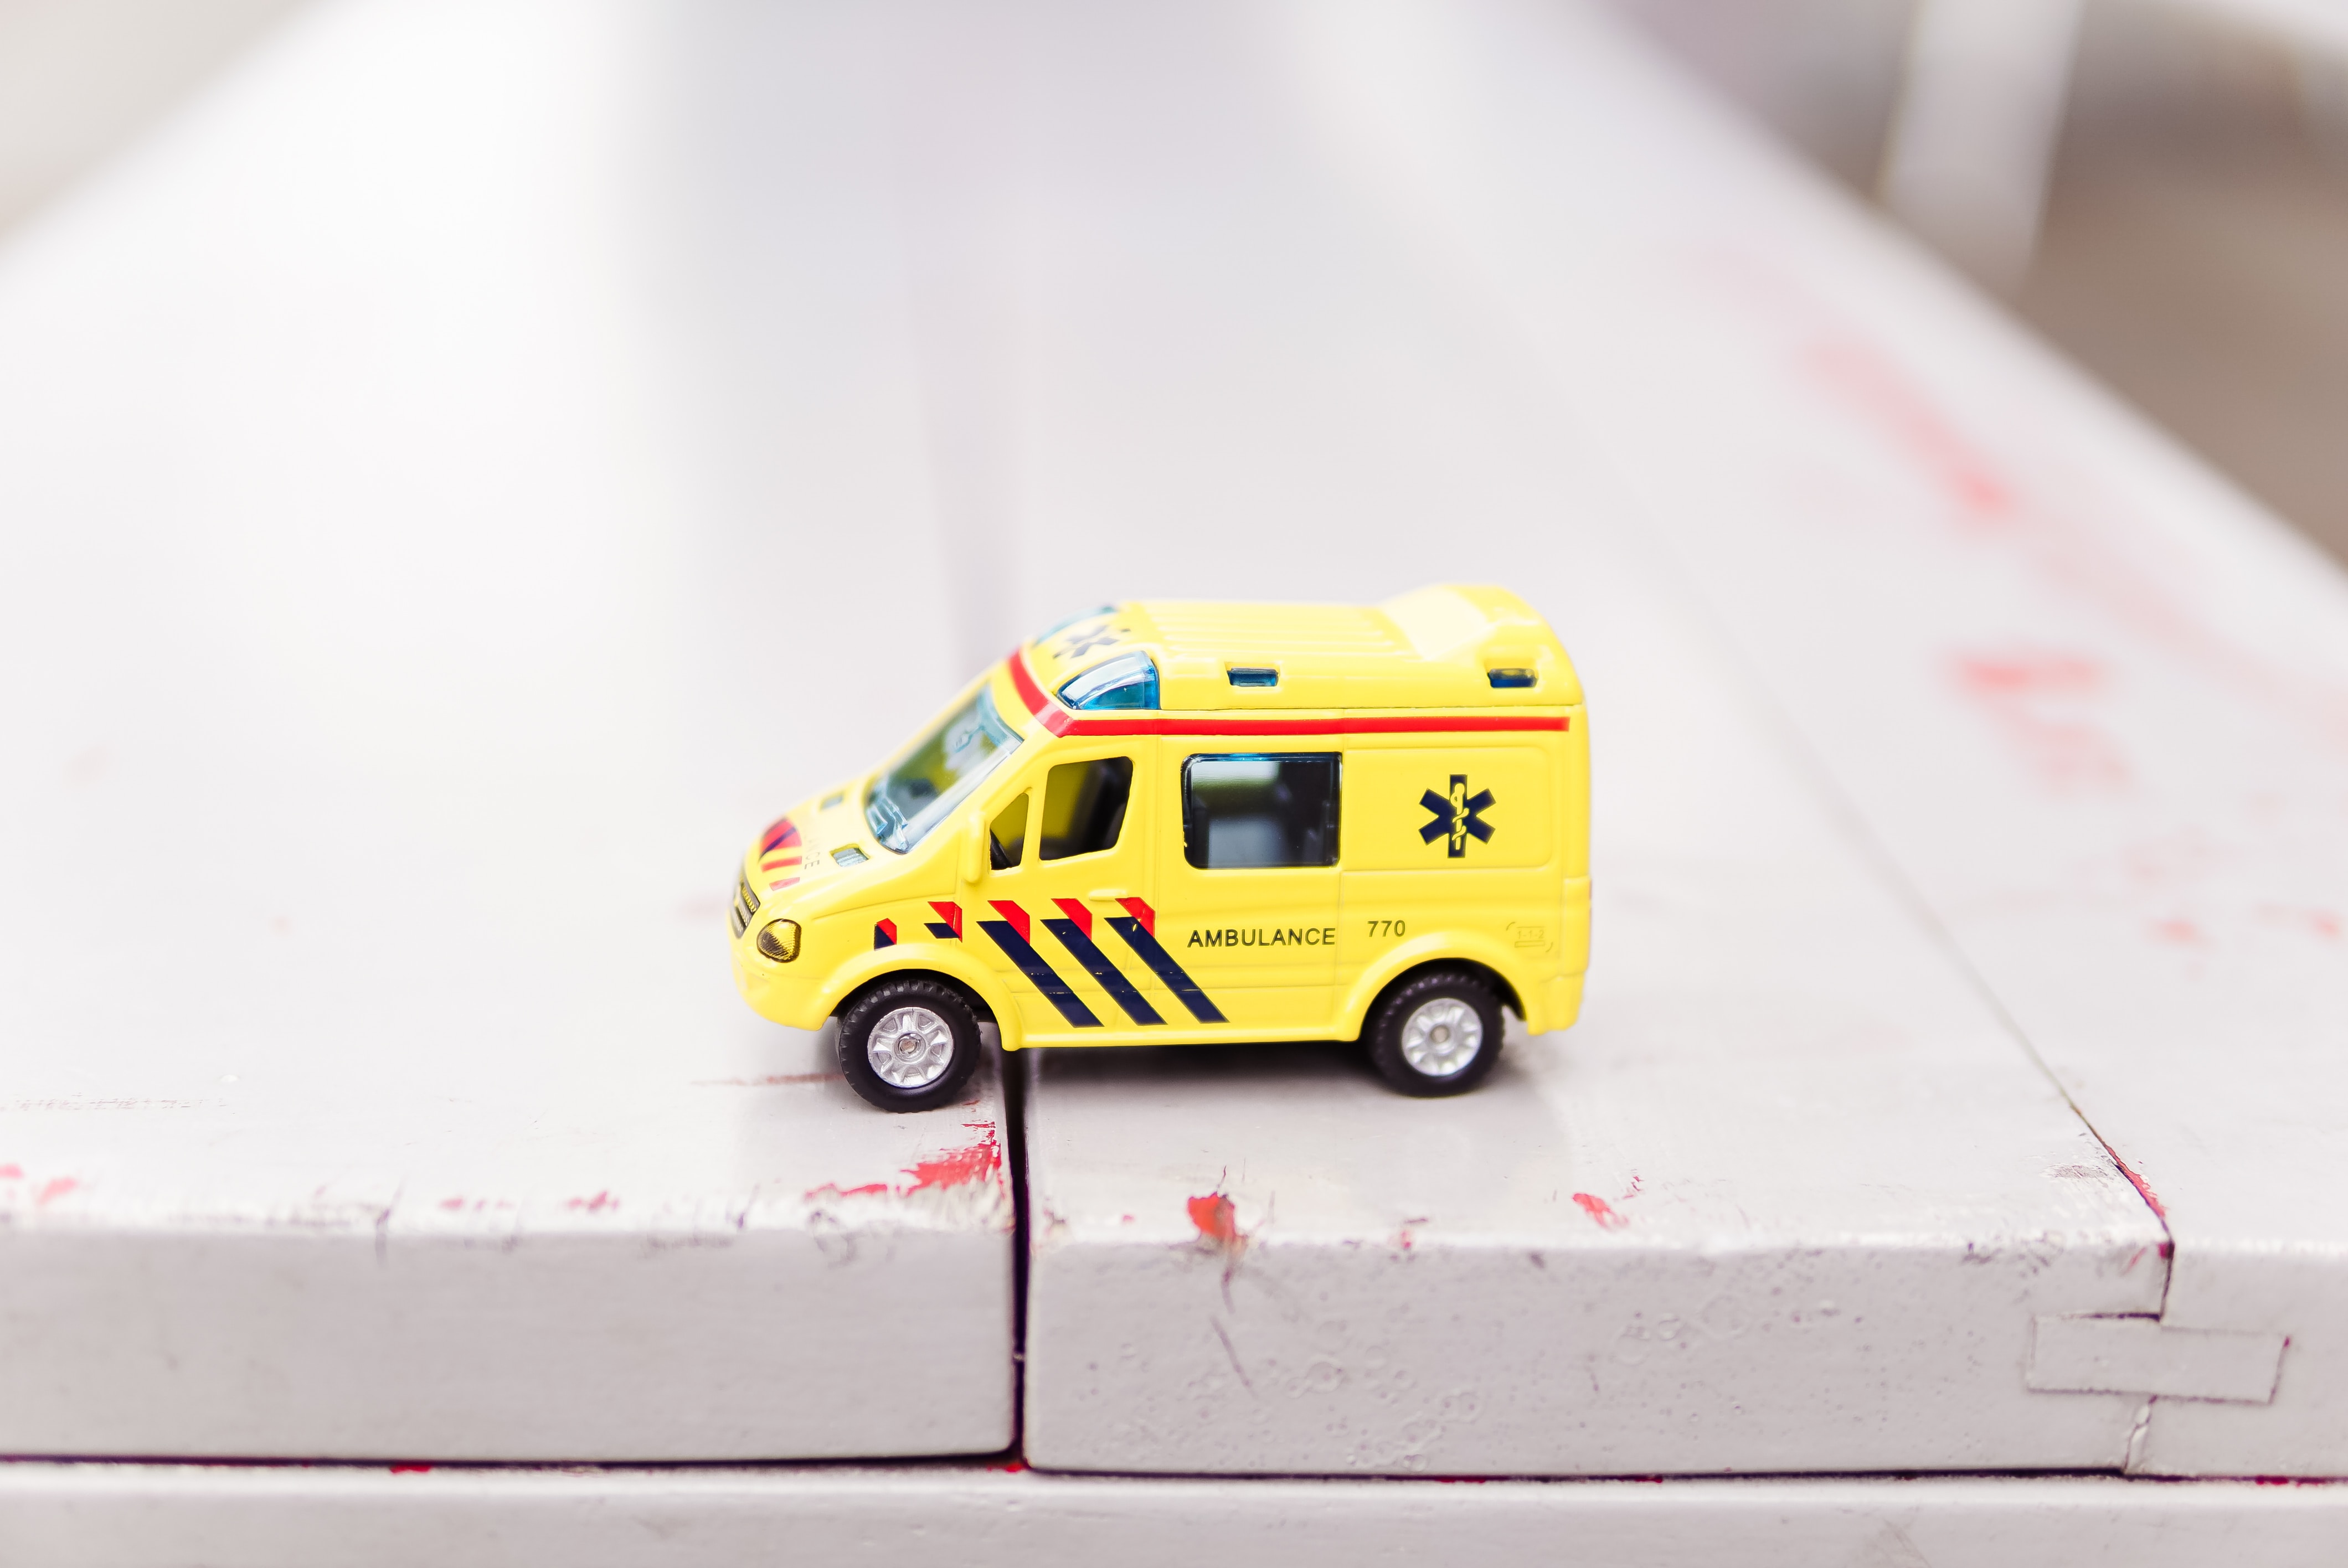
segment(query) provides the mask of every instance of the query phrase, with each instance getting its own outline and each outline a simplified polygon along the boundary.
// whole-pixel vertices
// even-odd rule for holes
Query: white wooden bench
[[[155,142],[0,251],[0,655],[15,717],[0,904],[0,1537],[52,1562],[505,1560],[727,1562],[787,1532],[813,1556],[1293,1560],[1457,1548],[1495,1563],[1746,1550],[1749,1561],[1997,1562],[2100,1549],[2140,1562],[2314,1562],[2343,1525],[2336,1490],[2121,1479],[2348,1474],[2347,1272],[2323,1155],[2341,1140],[2347,601],[2336,572],[1910,250],[1579,12],[1519,1],[1128,9],[720,9],[348,1],[305,16]],[[1338,1049],[1020,1057],[967,1108],[888,1119],[825,1077],[825,1040],[761,1025],[732,996],[718,940],[730,857],[772,810],[880,755],[983,655],[1074,606],[1128,593],[1364,599],[1438,579],[1507,581],[1551,616],[1583,670],[1595,728],[1599,915],[1588,1010],[1457,1102],[1392,1099]],[[537,1463],[911,1459],[894,1468],[542,1469]],[[1768,1476],[1443,1485],[1429,1477]]]

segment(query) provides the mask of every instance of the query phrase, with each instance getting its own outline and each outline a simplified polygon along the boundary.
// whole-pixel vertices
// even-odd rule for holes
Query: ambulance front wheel
[[[1488,1075],[1501,1050],[1503,1024],[1499,1002],[1490,985],[1465,968],[1438,968],[1414,975],[1380,999],[1367,1030],[1372,1061],[1387,1082],[1401,1092],[1416,1096],[1438,1096],[1465,1092]]]
[[[959,1101],[977,1064],[981,1045],[978,1017],[960,992],[942,981],[921,976],[904,976],[880,980],[857,995],[839,1016],[838,1051],[841,1070],[850,1086],[870,1104],[889,1112],[920,1112]]]

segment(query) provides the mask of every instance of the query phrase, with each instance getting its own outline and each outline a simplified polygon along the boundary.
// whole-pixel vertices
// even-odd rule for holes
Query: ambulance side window
[[[1183,785],[1185,855],[1189,866],[1203,869],[1269,868],[1334,866],[1337,858],[1340,780],[1338,753],[1293,755],[1194,755],[1185,762]]]
[[[1130,758],[1117,757],[1056,765],[1048,773],[1039,836],[1041,860],[1051,861],[1112,849],[1118,840],[1131,789],[1133,764]]]
[[[989,828],[989,849],[991,868],[999,871],[1014,868],[1020,865],[1025,845],[1030,794],[1024,792],[994,818]]]

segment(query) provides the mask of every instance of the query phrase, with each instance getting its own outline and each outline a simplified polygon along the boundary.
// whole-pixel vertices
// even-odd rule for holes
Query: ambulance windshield
[[[981,682],[971,699],[909,748],[870,786],[864,804],[868,824],[878,843],[901,855],[918,843],[1018,745],[1019,736],[998,714],[987,683]]]

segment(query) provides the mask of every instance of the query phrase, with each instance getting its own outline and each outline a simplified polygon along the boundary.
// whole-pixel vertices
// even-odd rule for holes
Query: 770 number
[[[1400,938],[1406,934],[1406,923],[1399,919],[1370,919],[1368,923],[1368,935],[1373,938],[1383,936]]]

